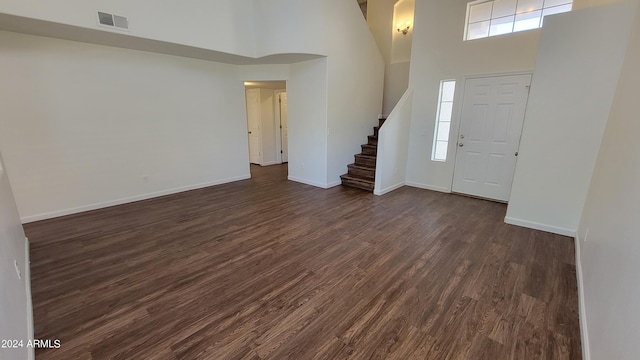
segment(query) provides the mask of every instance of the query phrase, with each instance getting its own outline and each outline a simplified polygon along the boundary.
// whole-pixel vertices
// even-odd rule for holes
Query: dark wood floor
[[[61,348],[37,351],[37,359],[463,359],[581,359],[573,239],[503,224],[506,205],[407,187],[381,197],[360,190],[337,187],[326,190],[286,181],[286,166],[265,167],[252,167],[254,179],[26,225],[31,244],[32,278],[36,338],[62,340]]]

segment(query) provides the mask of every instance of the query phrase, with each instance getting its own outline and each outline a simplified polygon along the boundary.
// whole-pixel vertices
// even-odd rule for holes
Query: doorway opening
[[[249,154],[249,161],[252,168],[256,166],[268,166],[280,164],[283,169],[287,167],[289,155],[288,146],[288,119],[287,102],[286,81],[247,81],[243,83],[245,87]]]

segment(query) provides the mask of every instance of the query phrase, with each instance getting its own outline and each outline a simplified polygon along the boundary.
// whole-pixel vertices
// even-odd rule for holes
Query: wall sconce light
[[[408,21],[407,21],[404,27],[400,24],[397,24],[397,30],[398,32],[402,32],[403,35],[406,35],[408,32],[410,28],[411,23]]]

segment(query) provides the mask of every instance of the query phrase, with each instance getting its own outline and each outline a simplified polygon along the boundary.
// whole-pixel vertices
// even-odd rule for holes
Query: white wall
[[[290,65],[291,80],[287,82],[289,152],[288,179],[320,187],[327,187],[326,181],[327,173],[327,58]]]
[[[328,57],[287,65],[251,65],[239,67],[239,78],[243,81],[259,80],[263,81],[286,80],[286,84],[288,108],[288,132],[289,136],[288,151],[288,176],[290,180],[324,188],[328,187],[327,182],[327,106]]]
[[[379,131],[378,142],[378,150],[376,162],[376,172],[374,193],[377,195],[382,195],[405,185],[409,132],[410,126],[413,95],[412,89],[408,89],[402,97]]]
[[[323,58],[287,65],[247,65],[238,67],[239,79],[243,81],[273,81],[286,80],[289,140],[288,147],[288,176],[290,180],[324,188],[327,187],[327,67],[328,58]]]
[[[604,5],[612,4],[620,2],[625,0],[574,0],[573,3],[573,10],[577,10]]]
[[[246,65],[238,67],[239,80],[243,82],[248,81],[285,81],[290,79],[290,68],[288,64],[270,64],[266,65]]]
[[[413,36],[415,0],[400,0],[395,3],[393,10],[393,29],[387,29],[392,32],[391,64],[403,62],[409,62],[411,57],[411,49]],[[405,27],[407,22],[410,22],[410,28],[406,35],[397,31],[398,23],[403,28]]]
[[[613,99],[631,27],[632,14],[629,10],[632,2],[621,5],[603,6],[557,15],[545,21],[537,63],[532,83],[506,221],[510,223],[568,235],[575,235],[579,222],[602,137]]]
[[[0,119],[0,141],[22,219],[28,221],[79,211],[114,203],[249,177],[247,130],[243,84],[238,80],[236,66],[170,56],[5,32],[0,32],[0,43],[3,49],[0,53],[0,99],[5,116]],[[143,176],[148,176],[148,183],[143,182]]]
[[[407,89],[409,81],[410,67],[410,62],[399,62],[401,63],[387,64],[385,67],[385,71],[383,105],[383,114],[389,115],[396,105]]]
[[[368,13],[367,22],[385,62],[385,70],[383,104],[383,114],[389,114],[408,88],[411,50],[414,28],[414,13],[415,1],[407,0],[403,1],[400,7],[394,6],[397,0],[368,0]],[[403,21],[412,21],[411,29],[407,35],[403,35],[395,30],[394,9],[399,9],[398,20]]]
[[[26,342],[33,337],[30,313],[30,294],[26,254],[25,235],[23,231],[7,175],[0,155],[0,339],[11,339],[22,340],[25,347],[20,349],[12,349],[0,348],[0,359],[27,359],[33,350],[26,348]],[[16,262],[23,278],[19,280],[13,263]]]
[[[255,40],[257,57],[261,57],[281,53],[299,53],[328,55],[327,50],[332,40],[331,35],[334,31],[328,23],[330,12],[336,10],[336,0],[319,1],[307,0],[253,0],[256,35]],[[356,1],[347,2],[358,10],[357,16],[349,19],[354,22],[365,22]],[[348,38],[350,34],[342,34]],[[332,26],[336,21],[329,22]]]
[[[636,139],[640,131],[640,122],[638,118],[638,96],[640,88],[640,11],[636,9],[634,26],[619,82],[589,190],[579,229],[579,241],[580,255],[578,266],[581,264],[588,338],[591,359],[611,359],[630,360],[640,358],[637,335],[640,331],[640,287],[638,283],[638,259],[640,255],[640,224],[638,220],[640,212],[640,144]]]
[[[397,0],[367,0],[367,23],[374,38],[380,52],[383,57],[385,64],[389,64],[391,61],[392,38],[394,29],[393,19],[394,5]]]
[[[390,114],[393,109],[408,88],[414,26],[415,26],[414,19],[415,0],[400,0],[395,3],[393,7],[393,29],[386,29],[392,33],[391,40],[392,41],[390,62],[386,63],[385,70],[383,109],[383,114]],[[407,35],[397,31],[397,25],[399,24],[404,27],[407,22],[411,23]]]
[[[373,126],[377,125],[378,117],[381,113],[384,82],[384,62],[364,19],[360,16],[361,21],[357,24],[350,23],[357,15],[358,9],[351,1],[333,0],[335,8],[328,13],[327,20],[332,22],[332,30],[329,50],[328,75],[328,164],[327,185],[331,186],[341,184],[340,175],[347,173],[347,164],[354,163],[354,155],[361,152],[360,145],[367,142],[367,136],[373,133]],[[351,37],[344,37],[345,33],[351,33]]]
[[[35,3],[9,0],[0,5],[0,12],[95,29],[94,5],[131,18],[131,35],[233,54],[258,57],[284,53],[289,54],[312,53],[331,57],[288,65],[234,66],[151,53],[8,33],[1,33],[0,42],[7,51],[0,56],[2,83],[0,90],[8,112],[21,120],[3,118],[1,122],[7,165],[16,181],[15,194],[23,220],[31,221],[176,191],[244,178],[248,173],[244,95],[241,79],[261,73],[265,81],[276,74],[285,74],[292,85],[289,92],[290,152],[290,175],[292,179],[323,187],[335,185],[375,123],[381,108],[383,72],[382,60],[357,5],[339,0],[323,1],[264,0],[195,2],[191,4],[170,4],[152,16],[135,12],[143,8],[159,8],[158,4],[101,1],[72,7],[69,3],[55,9]],[[167,30],[170,16],[180,30]]]
[[[133,36],[191,46],[245,56],[255,56],[255,49],[252,4],[251,0],[190,0],[186,2],[162,0],[139,0],[135,1],[119,0],[69,0],[62,2],[45,2],[34,0],[3,0],[0,4],[0,13],[3,13],[87,28],[119,32]],[[130,24],[129,31],[124,32],[97,25],[97,11],[104,11],[127,17]]]
[[[340,175],[347,172],[347,164],[353,163],[353,155],[360,152],[360,144],[366,142],[366,136],[371,133],[382,107],[383,72],[384,63],[356,1],[330,0],[321,1],[305,0],[256,0],[254,4],[256,12],[257,26],[261,30],[256,39],[258,57],[279,52],[310,53],[327,55],[326,74],[327,127],[319,133],[326,137],[326,148],[328,152],[326,156],[327,170],[326,176],[322,183],[327,187],[340,184]],[[317,72],[318,78],[308,79],[315,84],[322,84],[321,74]],[[289,111],[290,127],[294,126],[294,114]],[[290,86],[289,93],[290,106],[295,99]],[[295,151],[290,149],[291,155]]]

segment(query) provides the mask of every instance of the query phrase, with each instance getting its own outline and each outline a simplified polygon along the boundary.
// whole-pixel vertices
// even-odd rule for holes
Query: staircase
[[[379,118],[379,125],[373,128],[374,132],[373,135],[369,135],[367,144],[361,145],[362,151],[361,153],[355,155],[355,163],[348,165],[348,173],[341,176],[342,185],[362,189],[373,193],[375,182],[376,160],[377,155],[378,133],[386,118]]]

